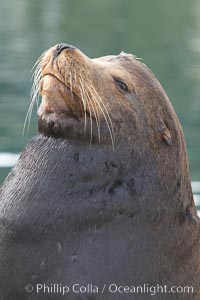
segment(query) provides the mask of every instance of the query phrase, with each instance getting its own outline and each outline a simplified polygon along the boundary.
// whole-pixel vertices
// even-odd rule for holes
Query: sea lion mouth
[[[42,96],[42,100],[44,103],[44,107],[46,102],[46,104],[47,110],[46,108],[46,113],[56,113],[65,112],[65,114],[79,121],[79,119],[83,118],[83,113],[82,102],[80,96],[68,85],[64,82],[57,76],[55,74],[49,73],[44,73],[40,82],[40,93]],[[86,109],[86,116],[88,116],[88,113]],[[54,96],[55,100],[51,98]],[[54,91],[52,90],[52,86],[54,90],[55,89]]]
[[[67,92],[70,93],[71,99],[72,101],[72,99],[76,102],[82,103],[81,100],[80,96],[78,96],[78,94],[68,85],[64,82],[58,77],[54,74],[48,73],[44,73],[44,75],[42,77],[40,84],[40,93],[42,93],[43,83],[44,79],[46,76],[50,76],[54,78],[54,79],[58,81],[64,86],[65,86]]]

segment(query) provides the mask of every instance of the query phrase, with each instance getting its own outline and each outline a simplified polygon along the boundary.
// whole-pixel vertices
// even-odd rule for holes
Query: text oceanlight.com
[[[151,296],[168,293],[169,294],[191,294],[194,292],[194,288],[191,286],[173,286],[161,285],[157,284],[155,285],[145,284],[138,286],[133,285],[127,286],[129,285],[123,285],[112,283],[108,284],[104,283],[103,285],[87,284],[83,285],[78,283],[74,283],[73,285],[66,285],[58,283],[47,284],[43,283],[39,283],[35,285],[29,284],[25,285],[25,290],[27,293],[46,294],[54,294],[65,295],[70,293],[79,294],[101,294],[105,293],[118,294],[148,294]]]

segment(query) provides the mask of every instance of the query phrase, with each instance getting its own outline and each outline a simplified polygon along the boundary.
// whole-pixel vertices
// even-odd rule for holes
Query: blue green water
[[[8,0],[0,2],[0,152],[19,153],[30,138],[37,133],[36,118],[36,108],[33,112],[29,133],[22,138],[22,132],[24,120],[29,103],[31,68],[38,57],[44,50],[57,43],[64,42],[75,45],[89,56],[94,57],[110,54],[117,54],[123,50],[134,54],[143,59],[156,75],[165,89],[180,119],[186,138],[192,180],[200,180],[200,89],[200,0],[169,0],[165,1],[155,0],[148,1],[140,0],[103,0],[99,1],[87,0],[82,1],[66,0]],[[0,168],[0,182],[5,177],[10,168]]]

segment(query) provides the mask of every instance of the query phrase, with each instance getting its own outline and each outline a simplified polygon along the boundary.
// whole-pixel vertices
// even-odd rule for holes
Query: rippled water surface
[[[187,143],[192,180],[200,180],[200,77],[200,0],[170,0],[166,1],[154,0],[150,1],[126,0],[95,1],[91,0],[81,1],[67,0],[36,0],[32,1],[26,0],[7,0],[0,2],[0,152],[19,153],[30,138],[37,133],[36,118],[36,108],[33,112],[29,133],[22,139],[22,132],[25,116],[29,103],[29,94],[31,86],[31,69],[35,61],[44,50],[59,42],[65,42],[75,45],[89,56],[94,57],[110,54],[117,54],[123,50],[134,54],[143,59],[156,75],[165,89],[177,113],[183,127]],[[0,181],[2,181],[10,168],[0,167]]]

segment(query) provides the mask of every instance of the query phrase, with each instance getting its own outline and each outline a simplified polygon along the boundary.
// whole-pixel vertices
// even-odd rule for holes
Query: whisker
[[[39,63],[43,60],[44,56],[48,50],[45,50],[36,61],[34,65],[31,70],[32,72],[34,69],[38,64]]]
[[[94,98],[93,98],[95,102],[98,106],[102,113],[106,122],[110,135],[113,148],[114,150],[114,132],[112,122],[109,114],[105,105],[102,100],[100,96],[96,91],[92,85],[91,86],[91,91]],[[87,82],[84,83],[89,87]],[[100,105],[99,101],[101,102],[102,106]]]
[[[86,88],[85,90],[86,96],[88,100],[88,102],[90,102],[92,109],[94,113],[95,118],[97,126],[98,134],[99,144],[100,142],[100,123],[98,113],[95,108],[95,106],[92,101],[93,100],[92,97],[90,97],[89,93],[88,93],[89,90],[90,94],[92,94],[90,90],[90,88],[87,84],[88,92],[87,90]],[[81,75],[81,79],[84,86],[84,83],[86,86],[86,83],[82,76]]]
[[[33,105],[34,107],[35,98],[32,98],[31,102],[28,108],[25,119],[23,127],[22,136],[23,137],[24,135],[27,123],[28,120],[27,132],[28,134],[30,123],[30,118],[32,111]]]
[[[87,103],[84,98],[83,92],[82,91],[81,86],[79,83],[79,88],[81,95],[81,100],[83,104],[84,112],[84,137],[86,134],[86,130],[87,120],[86,111],[87,107]]]
[[[28,121],[27,129],[27,133],[29,132],[30,126],[31,117],[33,109],[35,102],[39,101],[38,100],[39,92],[39,88],[40,90],[39,85],[35,92],[35,94],[34,94],[29,107],[27,114],[26,122]]]
[[[73,96],[73,92],[72,79],[72,73],[73,72],[69,71],[69,78],[70,90],[71,100],[72,102],[74,97]]]
[[[85,98],[87,102],[89,111],[90,119],[90,145],[92,144],[93,128],[93,123],[91,110],[89,98],[88,99],[86,95],[86,98]],[[80,73],[80,83],[84,96],[85,94],[85,89],[82,81],[82,77]]]
[[[38,108],[39,96],[39,91],[40,89],[39,84],[42,76],[41,72],[42,62],[44,56],[46,52],[46,51],[42,53],[42,54],[38,59],[34,65],[32,69],[32,72],[34,69],[34,72],[31,78],[31,79],[33,82],[30,94],[30,97],[31,101],[27,111],[23,127],[22,136],[23,138],[25,131],[27,125],[27,133],[29,132],[31,117],[34,105],[36,103]]]
[[[75,67],[74,69],[74,86],[76,85],[77,79],[77,75]]]
[[[92,88],[94,92],[97,96],[99,100],[103,106],[103,107],[105,110],[105,112],[108,118],[110,125],[111,135],[113,146],[114,144],[114,142],[115,138],[113,126],[112,121],[110,117],[109,113],[102,99],[99,94],[98,94],[93,86],[92,87]],[[99,104],[97,100],[96,102]],[[101,106],[100,107],[101,109]]]

